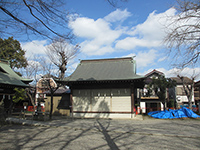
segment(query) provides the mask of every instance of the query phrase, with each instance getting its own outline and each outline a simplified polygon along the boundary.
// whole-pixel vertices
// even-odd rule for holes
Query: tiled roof
[[[119,80],[130,80],[143,78],[143,76],[137,75],[136,72],[136,64],[135,59],[134,61],[132,57],[127,57],[129,58],[122,58],[104,59],[86,60],[82,60],[76,69],[73,74],[66,79],[68,81],[100,81]]]
[[[145,75],[147,77],[151,76],[151,75],[156,73],[157,74],[164,76],[165,76],[164,73],[161,72],[155,69],[154,70],[150,72]]]
[[[195,86],[200,86],[200,80],[196,82],[195,81]]]
[[[0,84],[3,85],[11,85],[16,86],[19,87],[17,86],[22,87],[26,87],[27,85],[20,80],[8,74],[0,72]]]
[[[24,87],[28,86],[25,84],[28,83],[32,81],[31,79],[25,79],[21,77],[12,70],[8,64],[9,63],[7,63],[0,61],[0,84],[12,85],[17,86]]]

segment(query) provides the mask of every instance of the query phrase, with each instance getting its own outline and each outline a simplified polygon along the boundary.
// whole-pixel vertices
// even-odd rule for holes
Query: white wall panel
[[[73,104],[74,102],[73,109],[75,111],[83,111],[102,112],[131,112],[131,102],[130,89],[92,89],[90,90],[73,90]]]
[[[92,106],[92,111],[108,112],[110,111],[110,90],[108,89],[104,89],[100,90],[98,89],[94,89],[96,90],[91,90]]]
[[[73,93],[73,110],[76,111],[91,111],[90,105],[91,103],[90,94],[90,90],[74,90]]]
[[[112,111],[115,112],[131,112],[131,97],[129,96],[124,97],[126,96],[122,97],[112,97]]]

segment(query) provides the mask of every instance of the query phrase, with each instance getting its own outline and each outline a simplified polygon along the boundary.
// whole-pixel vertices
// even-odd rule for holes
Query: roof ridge
[[[81,64],[83,62],[100,62],[105,61],[103,62],[107,61],[111,61],[122,60],[133,60],[133,57],[125,57],[121,58],[112,58],[98,59],[91,59],[85,60],[81,60]]]

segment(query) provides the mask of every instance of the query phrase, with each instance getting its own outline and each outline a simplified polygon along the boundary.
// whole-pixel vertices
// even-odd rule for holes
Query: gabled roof
[[[147,77],[149,77],[155,74],[163,76],[165,76],[164,73],[161,72],[155,69],[154,70],[150,72],[145,75]]]
[[[13,71],[10,67],[8,62],[0,60],[0,84],[8,85],[12,85],[22,87],[27,87],[27,85],[25,85],[33,80],[30,79],[25,79],[21,77]]]
[[[126,58],[122,58],[104,59],[86,60],[82,60],[72,75],[67,78],[66,80],[70,82],[71,81],[97,81],[124,80],[131,80],[144,78],[145,77],[136,74],[136,64],[135,59],[134,61],[132,57],[128,57]]]
[[[195,87],[196,87],[200,86],[200,80],[196,82],[195,83]]]

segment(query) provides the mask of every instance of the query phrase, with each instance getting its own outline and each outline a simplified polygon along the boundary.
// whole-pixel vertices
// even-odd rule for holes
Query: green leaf
[[[27,61],[25,57],[25,51],[23,50],[22,49],[20,44],[19,41],[13,39],[13,37],[9,37],[8,39],[0,39],[0,59],[10,60],[8,61],[10,61],[10,65],[12,69],[17,68],[22,68],[27,66]]]

